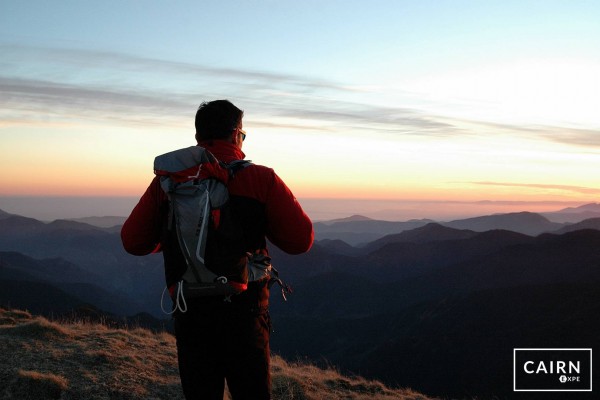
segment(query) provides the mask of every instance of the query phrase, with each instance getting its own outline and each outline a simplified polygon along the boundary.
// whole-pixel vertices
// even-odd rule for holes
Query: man
[[[263,280],[249,283],[246,291],[226,299],[221,296],[198,297],[187,300],[187,312],[176,311],[174,317],[180,375],[184,393],[187,400],[206,399],[222,399],[225,380],[234,399],[270,399],[270,353],[269,346],[270,320],[268,312],[269,289]],[[287,253],[298,254],[310,250],[314,236],[312,223],[288,188],[272,169],[259,165],[251,164],[237,172],[228,185],[233,212],[242,225],[244,234],[244,245],[247,252],[267,255],[266,239]],[[176,240],[170,240],[166,232],[169,210],[167,198],[156,176],[123,226],[121,234],[124,247],[130,254],[143,255],[162,250],[165,257],[165,271],[168,288],[178,281],[186,267],[182,262],[183,258],[168,256],[180,251]],[[197,112],[195,122],[197,143],[211,152],[219,160],[226,163],[245,158],[242,147],[246,135],[242,124],[243,112],[226,99],[202,103]]]

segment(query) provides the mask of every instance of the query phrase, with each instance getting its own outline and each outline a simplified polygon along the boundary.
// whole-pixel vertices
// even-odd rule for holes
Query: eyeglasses
[[[242,141],[245,141],[246,137],[246,132],[242,129],[241,128],[237,130],[239,131],[239,132],[242,136]]]

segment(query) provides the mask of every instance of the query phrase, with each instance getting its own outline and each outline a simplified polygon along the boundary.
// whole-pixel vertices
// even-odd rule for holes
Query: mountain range
[[[5,288],[0,295],[1,301],[11,300],[16,307],[26,307],[37,313],[39,304],[47,308],[53,304],[41,298],[35,303],[15,303],[14,298],[23,300],[24,296],[13,296],[15,284],[6,285],[6,280],[20,280],[20,292],[37,293],[40,284],[51,287],[55,297],[59,297],[56,288],[68,298],[63,304],[72,304],[75,296],[78,305],[91,304],[118,316],[126,316],[142,312],[161,317],[160,299],[164,284],[163,279],[162,257],[156,254],[145,257],[133,257],[123,250],[119,234],[120,229],[99,227],[74,221],[61,220],[45,223],[34,219],[1,212],[0,217],[0,274]],[[35,290],[27,288],[32,281],[38,284]]]
[[[600,218],[600,203],[591,203],[573,208],[566,208],[555,212],[541,213],[522,212],[490,215],[450,221],[434,221],[427,219],[404,221],[386,221],[374,220],[364,216],[356,215],[346,218],[329,221],[323,221],[314,223],[315,235],[317,240],[329,239],[334,240],[341,240],[351,245],[360,247],[387,235],[417,228],[432,222],[436,222],[442,225],[458,229],[467,229],[480,232],[495,229],[503,229],[530,235],[537,235],[543,233],[556,231],[587,219]]]
[[[558,211],[542,213],[543,216],[554,222],[563,223],[575,223],[587,219],[596,218],[600,218],[600,203],[592,203],[574,207],[569,207]]]
[[[378,221],[356,216],[349,219],[315,223],[317,239],[310,252],[297,256],[286,255],[271,245],[271,255],[283,279],[295,288],[287,303],[273,289],[271,311],[273,318],[272,351],[289,359],[300,358],[335,366],[343,371],[382,380],[391,386],[410,387],[433,396],[460,398],[512,398],[512,349],[523,347],[597,347],[600,328],[600,217],[558,223],[542,215],[524,212],[445,222],[425,220],[401,222]],[[123,252],[117,227],[100,227],[80,222],[60,220],[48,223],[0,212],[0,303],[48,314],[89,307],[117,318],[143,312],[148,324],[161,325],[159,306],[163,280],[161,256],[135,257]],[[591,206],[564,212],[589,216],[596,208]],[[340,238],[348,233],[356,240],[349,244]],[[363,242],[361,229],[374,239]]]
[[[507,231],[496,230],[476,234],[471,237],[418,243],[402,242],[388,244],[362,257],[342,257],[337,264],[326,258],[331,265],[328,271],[307,278],[296,285],[295,293],[285,305],[275,297],[272,305],[275,323],[272,347],[287,358],[304,357],[315,361],[324,360],[350,372],[383,380],[389,384],[416,388],[428,394],[456,398],[512,398],[512,348],[593,348],[600,344],[600,320],[596,317],[600,311],[600,230],[580,230],[563,234],[546,234],[534,237]],[[318,260],[308,260],[303,270],[309,270]],[[289,276],[289,269],[279,268],[283,276]],[[548,395],[539,398],[565,398]],[[457,236],[463,236],[465,231],[456,231]],[[429,226],[438,232],[440,226]],[[301,269],[301,264],[290,267]]]

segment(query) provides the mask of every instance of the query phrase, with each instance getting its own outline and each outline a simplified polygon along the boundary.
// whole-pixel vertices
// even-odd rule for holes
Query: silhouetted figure
[[[174,307],[174,317],[180,375],[186,399],[223,399],[225,380],[234,399],[269,399],[271,386],[269,338],[271,324],[268,310],[269,290],[268,279],[248,283],[247,290],[231,296],[206,296],[185,298],[185,307]],[[266,239],[287,253],[296,254],[308,251],[312,245],[314,233],[311,222],[285,183],[268,167],[252,164],[236,172],[228,184],[232,212],[243,228],[242,246],[246,253],[268,256]],[[162,250],[165,260],[166,283],[174,299],[173,291],[187,267],[178,242],[169,233],[169,201],[156,176],[152,181],[122,228],[121,237],[125,248],[130,254],[143,255]],[[221,162],[228,163],[243,159],[242,145],[246,135],[242,127],[243,112],[226,99],[202,103],[197,112],[195,122],[197,144],[208,150]]]

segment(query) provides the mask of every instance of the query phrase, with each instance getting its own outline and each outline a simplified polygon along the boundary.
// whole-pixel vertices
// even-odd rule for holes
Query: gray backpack
[[[183,312],[187,309],[185,298],[201,296],[231,296],[242,292],[247,289],[248,282],[269,279],[269,287],[276,281],[289,292],[289,288],[280,281],[276,270],[271,266],[270,257],[260,254],[241,253],[239,249],[241,244],[240,227],[230,218],[228,182],[235,177],[236,172],[251,165],[251,161],[237,160],[228,164],[219,161],[207,150],[199,146],[192,146],[155,157],[154,166],[155,174],[160,177],[161,187],[169,199],[169,231],[174,228],[179,246],[187,264],[187,268],[176,286],[168,288],[175,303],[175,308]],[[217,243],[218,251],[207,251],[207,243]]]

